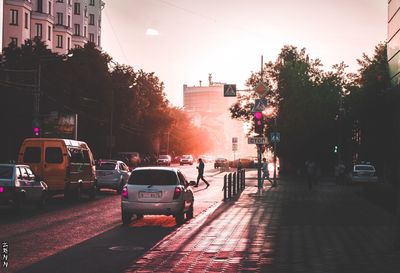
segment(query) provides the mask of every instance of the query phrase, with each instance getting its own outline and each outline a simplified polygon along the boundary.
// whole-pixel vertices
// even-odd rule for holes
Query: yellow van
[[[85,142],[67,139],[47,138],[29,138],[24,140],[19,152],[18,159],[18,163],[29,165],[36,175],[45,181],[48,186],[48,190],[50,194],[64,193],[65,197],[78,196],[82,192],[88,194],[91,199],[95,198],[96,192],[96,171],[94,159],[90,149]]]

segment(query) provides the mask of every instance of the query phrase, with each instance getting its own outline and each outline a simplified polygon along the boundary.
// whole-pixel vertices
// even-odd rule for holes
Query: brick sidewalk
[[[394,228],[394,216],[362,198],[358,193],[362,188],[338,186],[328,182],[321,182],[310,192],[304,182],[299,179],[281,179],[277,188],[266,188],[260,196],[257,192],[254,170],[247,173],[247,187],[238,200],[215,206],[184,225],[163,240],[132,265],[126,272],[277,272],[281,273],[292,272],[341,272],[385,272],[396,273],[400,272],[400,252],[393,250]]]

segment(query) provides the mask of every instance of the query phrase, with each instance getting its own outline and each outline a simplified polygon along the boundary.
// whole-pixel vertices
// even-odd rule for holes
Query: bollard
[[[246,175],[245,174],[245,170],[243,170],[243,177],[242,175],[243,183],[243,190],[244,190],[246,185],[246,181],[245,177]]]
[[[231,198],[232,196],[232,176],[231,172],[228,176],[228,198]]]
[[[233,175],[233,196],[235,196],[237,192],[236,189],[236,180],[237,182],[236,176],[236,172],[234,172]]]
[[[241,172],[240,170],[238,173],[237,171],[237,192],[238,194],[241,190],[241,177],[240,179],[241,175],[240,176]]]
[[[224,200],[227,200],[227,176],[225,173],[224,178],[224,184],[223,188],[224,194]]]

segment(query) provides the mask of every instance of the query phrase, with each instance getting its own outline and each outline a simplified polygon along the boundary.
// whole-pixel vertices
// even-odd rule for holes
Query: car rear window
[[[133,185],[176,185],[177,183],[177,177],[175,173],[175,172],[163,170],[137,170],[133,172],[132,171],[128,184]]]
[[[41,161],[41,148],[39,147],[27,147],[25,150],[23,158],[23,162],[28,163],[40,163]]]
[[[373,171],[375,170],[373,166],[355,166],[355,170],[358,171]]]
[[[114,170],[116,166],[116,163],[108,162],[102,162],[104,163],[99,163],[96,167],[97,170]]]
[[[13,175],[13,167],[9,166],[0,166],[0,179],[12,179]]]

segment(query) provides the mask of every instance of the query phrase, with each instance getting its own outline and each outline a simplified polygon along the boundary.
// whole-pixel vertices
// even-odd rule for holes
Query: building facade
[[[13,43],[19,47],[27,39],[31,39],[38,37],[46,44],[49,49],[60,54],[66,54],[71,48],[78,47],[82,47],[89,41],[95,43],[97,47],[101,48],[101,12],[105,3],[101,0],[4,0],[3,11],[3,29],[2,33],[3,41],[3,48]]]
[[[400,0],[388,0],[388,28],[387,49],[389,68],[390,77],[392,86],[395,87],[400,85]]]

